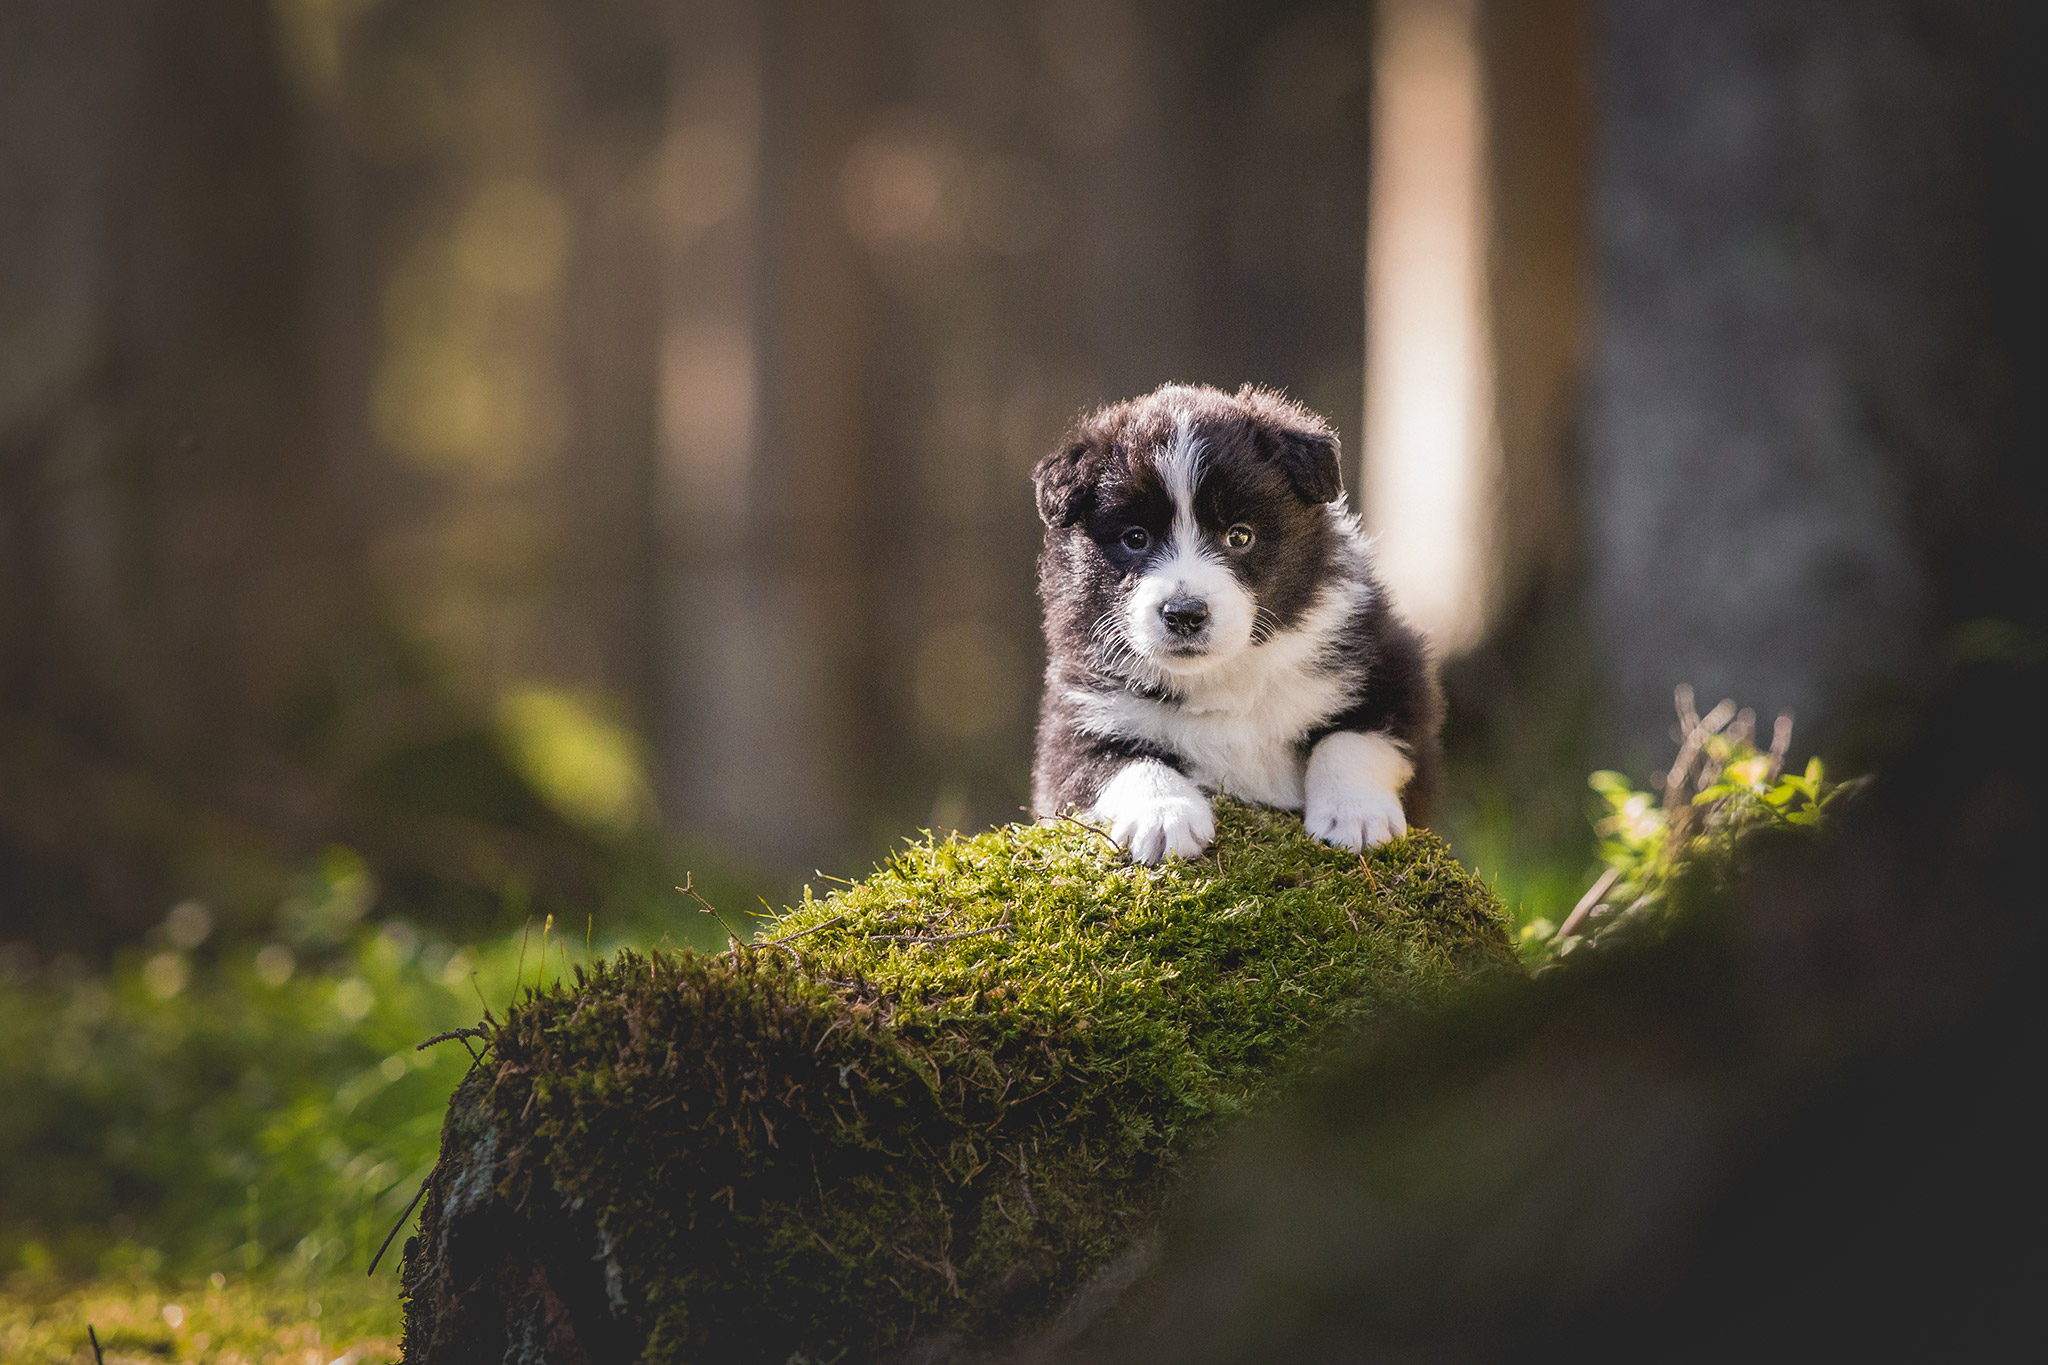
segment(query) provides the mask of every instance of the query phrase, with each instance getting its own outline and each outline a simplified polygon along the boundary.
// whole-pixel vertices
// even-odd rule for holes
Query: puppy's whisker
[[[1127,659],[1134,664],[1140,662],[1141,656],[1129,638],[1126,625],[1118,615],[1111,614],[1102,618],[1090,633],[1097,657],[1109,664]]]
[[[1104,643],[1093,655],[1099,671],[1120,681],[1135,679],[1142,681],[1148,680],[1153,671],[1140,653],[1125,641],[1117,640]]]
[[[1100,619],[1091,631],[1090,657],[1098,673],[1122,683],[1157,688],[1162,682],[1157,670],[1129,638],[1127,623],[1117,614]]]

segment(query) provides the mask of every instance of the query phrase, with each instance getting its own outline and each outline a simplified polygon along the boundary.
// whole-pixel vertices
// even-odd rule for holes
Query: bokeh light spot
[[[543,800],[569,820],[597,831],[622,835],[636,823],[646,809],[648,787],[632,736],[622,727],[603,718],[596,708],[566,691],[533,686],[514,693],[502,703],[499,714],[501,730],[517,766]]]

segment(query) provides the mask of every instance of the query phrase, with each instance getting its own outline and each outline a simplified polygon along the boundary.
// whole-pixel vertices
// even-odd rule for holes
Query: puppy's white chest
[[[1281,730],[1245,717],[1197,713],[1184,715],[1162,727],[1171,733],[1167,742],[1189,762],[1190,775],[1202,787],[1285,809],[1300,809],[1303,803],[1305,761],[1297,742],[1299,728]]]
[[[1349,688],[1341,677],[1285,667],[1241,672],[1235,677],[1192,688],[1178,704],[1124,694],[1075,696],[1087,729],[1142,738],[1163,746],[1184,759],[1190,777],[1205,788],[1284,809],[1303,807],[1305,758],[1299,746],[1304,734],[1348,705]]]

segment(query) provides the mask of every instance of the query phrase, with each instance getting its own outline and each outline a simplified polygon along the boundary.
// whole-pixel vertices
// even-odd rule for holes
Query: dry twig
[[[794,940],[829,927],[845,919],[846,915],[842,913],[812,926],[778,938],[760,941],[759,946],[783,946]]]
[[[483,1038],[487,1036],[486,1031],[481,1028],[458,1028],[430,1037],[416,1045],[416,1051],[423,1051],[440,1043],[452,1040],[465,1040],[471,1038]]]
[[[1059,812],[1056,818],[1079,828],[1103,840],[1116,853],[1121,854],[1125,851],[1108,832],[1099,827],[1087,823],[1066,812]]]
[[[1784,761],[1789,748],[1793,725],[1793,713],[1789,710],[1779,713],[1774,724],[1770,750],[1770,762],[1767,774],[1767,781],[1775,781],[1782,771]]]
[[[710,902],[694,889],[694,873],[686,872],[685,883],[674,888],[697,902],[701,912],[711,915],[718,924],[727,931],[730,943],[735,953],[742,942],[741,935]]]
[[[1609,867],[1575,906],[1555,935],[1554,941],[1560,943],[1574,932],[1579,924],[1587,917],[1619,877],[1619,868]]]
[[[388,1248],[420,1202],[432,1181],[434,1172],[430,1171],[418,1190],[380,1246],[370,1263],[366,1276],[373,1276],[376,1268]]]
[[[920,944],[934,944],[1007,930],[1013,927],[1006,923],[972,930],[935,936],[913,935],[894,935],[890,934],[865,936],[868,941],[893,941]]]

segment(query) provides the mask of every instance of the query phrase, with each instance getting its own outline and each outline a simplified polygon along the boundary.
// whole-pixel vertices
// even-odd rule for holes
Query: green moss
[[[653,1360],[863,1358],[924,1328],[984,1337],[1049,1315],[1084,1276],[1131,1243],[1220,1122],[1254,1104],[1310,1058],[1316,1041],[1388,1004],[1435,996],[1470,968],[1513,960],[1493,896],[1426,833],[1362,858],[1309,841],[1297,818],[1224,801],[1211,854],[1154,870],[1131,866],[1100,834],[1069,822],[913,845],[863,883],[792,910],[772,931],[787,941],[718,955],[620,955],[568,987],[527,998],[491,1036],[493,1066],[459,1092],[434,1190],[408,1258],[408,1359],[461,1359],[432,1343],[477,1340],[485,1319],[502,1325],[511,1357],[539,1310],[465,1303],[447,1276],[458,1221],[479,1218],[477,1179],[459,1176],[463,1159],[489,1167],[496,1201],[552,1277],[546,1331],[613,1332]],[[514,1299],[533,1272],[499,1275]]]

